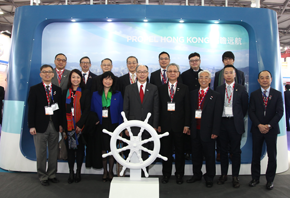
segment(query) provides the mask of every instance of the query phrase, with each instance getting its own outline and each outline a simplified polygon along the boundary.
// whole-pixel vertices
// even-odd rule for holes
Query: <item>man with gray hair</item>
[[[200,90],[194,90],[190,93],[191,111],[191,136],[192,150],[193,176],[191,179],[187,180],[188,183],[193,183],[197,181],[201,180],[203,174],[201,170],[203,162],[203,156],[205,156],[206,166],[206,173],[204,174],[204,178],[206,182],[206,187],[212,187],[215,174],[215,140],[219,134],[222,112],[222,105],[221,98],[220,94],[210,89],[209,85],[211,81],[211,73],[207,70],[203,70],[198,73],[198,79],[200,86]]]
[[[175,164],[176,170],[175,174],[176,178],[176,184],[183,184],[184,168],[185,164],[183,144],[184,144],[183,138],[183,134],[189,135],[190,115],[189,90],[187,86],[177,81],[180,74],[178,65],[174,63],[170,63],[166,68],[168,80],[166,84],[160,86],[159,89],[160,111],[160,115],[158,131],[164,133],[169,131],[169,136],[161,138],[161,154],[169,159],[166,161],[162,161],[162,165],[163,167],[162,172],[163,174],[162,183],[166,184],[169,180],[172,170],[172,149],[174,145],[175,151]]]

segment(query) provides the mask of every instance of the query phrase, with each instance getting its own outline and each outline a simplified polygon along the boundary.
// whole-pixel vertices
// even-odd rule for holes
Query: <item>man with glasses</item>
[[[145,65],[138,65],[136,69],[137,77],[137,82],[127,86],[125,89],[124,100],[123,110],[128,120],[139,120],[144,121],[146,118],[148,113],[150,112],[151,116],[148,122],[151,126],[157,130],[159,117],[159,101],[158,90],[156,86],[152,84],[147,82],[148,72],[148,67]],[[136,127],[131,129],[134,136],[138,135],[140,128]],[[145,131],[142,135],[142,139],[146,139],[150,137],[149,133]],[[142,152],[142,159],[147,159],[149,155],[147,152]],[[150,142],[142,145],[146,147],[146,148],[150,148],[150,144],[153,142]],[[126,129],[125,134],[128,136],[132,135]]]
[[[180,72],[179,71],[179,67],[176,63],[172,63],[167,66],[168,83],[163,85],[159,87],[160,111],[160,117],[158,131],[164,133],[169,131],[169,136],[161,138],[161,154],[169,159],[166,161],[162,161],[162,165],[163,167],[162,172],[163,174],[162,183],[166,184],[169,180],[172,170],[172,149],[174,145],[175,151],[175,166],[176,170],[175,174],[176,178],[176,184],[183,184],[184,168],[185,164],[184,153],[184,143],[183,134],[187,135],[190,141],[189,131],[190,121],[190,110],[189,95],[189,91],[187,86],[181,83],[177,82]]]
[[[54,62],[56,67],[54,70],[54,76],[51,81],[52,81],[52,83],[58,86],[63,90],[67,88],[67,86],[69,79],[68,79],[70,71],[65,69],[67,61],[67,57],[62,53],[60,53],[55,56],[55,60]]]
[[[93,78],[97,76],[97,75],[93,73],[90,71],[91,63],[90,58],[86,56],[85,56],[80,59],[80,66],[82,70],[83,80],[84,81],[86,85],[86,89],[91,90],[91,89]]]
[[[40,183],[44,186],[48,186],[50,182],[54,183],[58,183],[60,181],[56,178],[57,166],[58,144],[59,135],[58,131],[61,132],[63,131],[61,124],[62,111],[62,107],[61,88],[51,83],[51,81],[55,74],[51,65],[43,65],[40,69],[40,75],[42,82],[38,84],[31,87],[29,92],[28,103],[28,125],[30,130],[30,134],[33,136],[35,147],[37,163],[37,170],[38,176]],[[47,146],[48,148],[48,167],[46,170],[47,158]]]
[[[197,52],[193,52],[195,53],[192,53],[188,56],[190,67],[191,68],[183,72],[181,77],[182,77],[183,84],[187,85],[189,89],[189,91],[196,90],[194,89],[199,89],[200,86],[198,80],[198,73],[203,70],[200,67],[201,62],[200,58],[200,54],[197,53]]]
[[[166,67],[169,65],[170,61],[170,56],[166,51],[165,53],[164,51],[159,54],[159,63],[161,68],[157,70],[156,71],[151,73],[150,79],[150,83],[156,85],[158,87],[162,85],[167,83],[168,79],[166,73]],[[178,82],[182,83],[182,80],[180,76],[177,80],[178,80]]]

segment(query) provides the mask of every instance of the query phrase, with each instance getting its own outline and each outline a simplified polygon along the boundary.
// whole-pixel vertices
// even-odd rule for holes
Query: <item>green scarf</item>
[[[111,104],[112,91],[110,89],[107,95],[107,97],[106,99],[105,92],[106,91],[103,91],[102,98],[102,107],[109,107]]]

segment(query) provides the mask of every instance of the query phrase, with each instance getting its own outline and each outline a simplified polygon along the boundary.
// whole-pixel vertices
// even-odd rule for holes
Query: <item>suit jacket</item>
[[[264,103],[263,101],[261,88],[259,88],[259,89],[251,93],[250,99],[249,112],[249,116],[252,122],[251,132],[258,132],[260,133],[258,126],[260,124],[270,124],[272,128],[270,129],[268,133],[278,134],[280,133],[279,124],[278,124],[283,115],[284,108],[283,110],[283,108],[282,93],[272,88],[270,88],[270,90],[268,102],[266,110],[266,116],[264,116]]]
[[[1,85],[0,88],[0,124],[2,124],[2,112],[3,102],[5,94],[5,91],[3,87]]]
[[[86,89],[91,90],[91,89],[93,82],[93,78],[97,76],[97,75],[93,73],[90,71],[89,70],[89,74],[86,85]]]
[[[160,69],[157,70],[151,73],[150,79],[150,83],[156,85],[158,87],[162,85],[163,85],[161,80],[161,76]],[[181,76],[179,76],[177,80],[178,80],[179,83],[183,83]]]
[[[236,130],[239,134],[241,134],[245,132],[244,121],[243,117],[244,118],[247,112],[248,106],[248,94],[244,86],[243,86],[239,84],[235,84],[234,87],[234,91],[232,100],[233,114],[234,122]],[[224,84],[217,87],[216,91],[220,93],[222,100],[222,104],[224,108],[225,94],[225,90],[226,84]]]
[[[91,94],[92,94],[96,91],[100,91],[102,88],[101,75],[97,76],[96,74],[95,78],[94,76],[92,80],[91,90]],[[116,90],[119,90],[119,79],[116,75],[115,77],[116,77],[115,81],[116,85],[114,86],[116,86]]]
[[[212,134],[219,135],[220,129],[221,118],[222,114],[223,106],[221,102],[221,96],[219,93],[209,89],[204,99],[202,113],[200,131],[200,137],[202,141],[207,142],[211,140],[211,136]],[[196,126],[197,128],[195,116],[195,112],[198,108],[198,91],[200,90],[194,90],[190,92],[191,110],[191,138],[196,138],[197,131]]]
[[[112,124],[119,123],[120,125],[123,121],[123,117],[122,119],[121,113],[123,110],[123,99],[121,93],[118,91],[112,95],[110,108],[110,112]],[[102,97],[103,96],[99,95],[98,91],[97,91],[93,93],[91,103],[91,111],[97,113],[100,123],[101,125],[102,123]]]
[[[159,121],[161,128],[164,132],[173,130],[174,132],[178,132],[182,133],[183,131],[184,126],[190,127],[190,111],[189,92],[188,88],[185,84],[177,83],[176,91],[173,99],[173,103],[175,103],[175,111],[168,111],[167,108],[167,103],[172,101],[171,100],[168,90],[168,83],[159,87],[160,113]]]
[[[235,68],[235,70],[237,81],[235,81],[239,84],[244,85],[245,83],[245,79],[244,72],[241,71]],[[219,83],[219,78],[220,72],[223,70],[221,70],[215,73],[214,85],[214,89],[215,91],[217,87],[221,85]]]
[[[49,123],[50,117],[49,115],[45,115],[45,106],[48,106],[46,95],[46,91],[45,90],[42,82],[38,84],[31,87],[30,88],[28,99],[28,124],[29,128],[36,128],[36,132],[39,133],[43,133],[45,132],[47,128]],[[62,125],[62,112],[63,108],[62,103],[62,93],[61,88],[53,84],[52,85],[52,90],[54,103],[58,103],[59,109],[59,110],[54,111],[52,118],[53,123],[56,130],[57,131],[59,131],[59,126]]]
[[[130,79],[129,73],[128,73],[120,77],[119,78],[119,83],[118,81],[119,85],[119,91],[121,91],[123,98],[124,96],[126,86],[131,84]],[[147,82],[149,82],[149,78],[147,76]],[[137,78],[136,79],[137,81]]]
[[[187,70],[182,73],[182,76],[181,74],[183,84],[187,85],[189,89],[189,91],[195,90],[196,89],[200,89],[200,85],[198,81],[198,75],[197,75],[198,73],[199,72],[203,70],[201,69],[197,70],[199,71],[197,72],[194,72],[191,68]]]
[[[124,103],[123,108],[127,119],[130,120],[139,120],[143,121],[147,118],[147,113],[150,112],[151,116],[148,123],[155,128],[159,127],[158,126],[159,112],[159,101],[158,90],[156,86],[152,84],[148,83],[146,83],[145,93],[143,101],[143,103],[141,103],[140,97],[137,85],[137,83],[133,83],[135,84],[128,85],[125,89],[124,99]]]
[[[51,81],[54,85],[58,86],[63,90],[67,89],[67,86],[68,84],[70,71],[65,69],[64,70],[61,80],[61,82],[62,83],[58,84],[58,81],[56,69],[54,69],[53,72],[54,72],[54,76]]]
[[[84,90],[82,90],[82,95],[80,99],[81,112],[82,114],[80,119],[76,124],[78,127],[82,129],[85,124],[87,119],[90,112],[90,91],[86,89]],[[69,89],[65,89],[62,94],[64,111],[63,112],[63,125],[62,125],[65,131],[67,131],[67,127],[66,110],[66,100],[67,90]]]
[[[284,90],[284,97],[286,109],[287,110],[289,111],[290,109],[290,90],[286,90],[285,92]]]

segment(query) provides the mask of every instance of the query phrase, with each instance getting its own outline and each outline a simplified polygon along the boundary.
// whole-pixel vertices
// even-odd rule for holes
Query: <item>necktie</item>
[[[171,90],[170,90],[172,95],[174,95],[174,85],[171,85]]]
[[[132,74],[132,83],[135,83],[135,76],[136,75]]]
[[[231,86],[227,86],[227,94],[228,98],[229,98],[231,97]],[[229,104],[230,104],[230,100],[228,99],[227,102]]]
[[[165,80],[162,80],[162,84],[165,84],[167,80],[166,77],[166,72],[165,74],[166,70],[164,68],[163,72],[162,76],[163,74],[163,79]],[[165,81],[165,82],[164,83],[164,81]]]
[[[143,103],[144,93],[142,87],[143,89],[143,85],[141,85],[140,88],[140,92],[139,92],[141,103]]]
[[[200,97],[203,98],[204,96],[204,90],[201,90],[201,92]]]
[[[46,86],[46,90],[50,103],[51,101],[51,97],[49,91],[50,86]]]
[[[263,102],[264,100],[265,110],[267,107],[268,100],[267,97],[267,91],[266,90],[262,93],[264,93],[263,98],[264,98]]]
[[[62,76],[62,72],[57,70],[56,70],[58,77],[58,82],[60,86]]]
[[[84,83],[86,83],[86,79],[85,81],[86,77],[85,79],[86,73],[83,73],[83,79]]]

